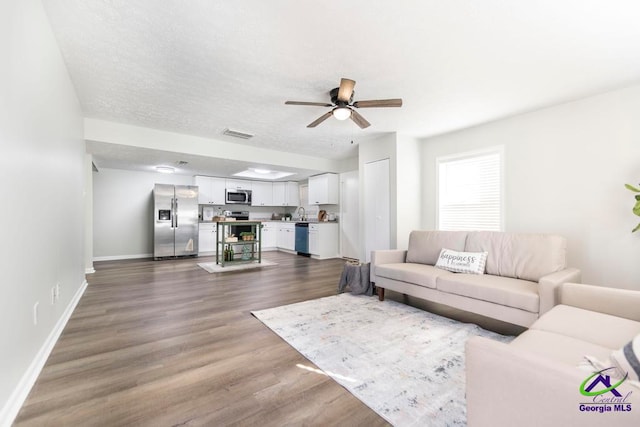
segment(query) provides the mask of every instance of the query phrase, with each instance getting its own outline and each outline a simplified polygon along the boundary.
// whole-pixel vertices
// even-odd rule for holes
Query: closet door
[[[385,159],[373,162],[366,163],[364,169],[364,214],[365,224],[364,228],[365,256],[366,262],[370,261],[372,250],[390,249],[390,192],[389,159]]]

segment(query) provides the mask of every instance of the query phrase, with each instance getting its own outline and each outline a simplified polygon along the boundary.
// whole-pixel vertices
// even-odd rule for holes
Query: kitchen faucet
[[[305,208],[302,206],[300,206],[297,211],[299,218],[304,221],[305,217]],[[302,214],[301,215],[300,210],[302,210]]]

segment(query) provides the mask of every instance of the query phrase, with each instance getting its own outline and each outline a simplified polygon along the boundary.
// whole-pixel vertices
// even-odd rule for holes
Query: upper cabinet
[[[252,192],[252,199],[251,206],[274,206],[273,195],[273,186],[272,182],[253,181],[251,184]]]
[[[252,190],[252,186],[253,182],[248,180],[240,180],[226,179],[226,188],[228,189],[243,190]]]
[[[300,202],[299,197],[299,187],[297,182],[288,181],[290,182],[273,182],[273,206],[298,206]]]
[[[293,181],[283,182],[271,182],[259,181],[239,180],[202,176],[195,176],[195,183],[199,188],[198,204],[207,205],[226,205],[226,189],[239,190],[252,190],[252,206],[292,206],[297,207],[300,203],[298,183]]]
[[[332,204],[339,204],[339,178],[338,174],[330,173],[309,177],[308,188],[309,205]]]
[[[226,180],[223,178],[218,178],[202,176],[195,176],[195,185],[199,186],[198,199],[198,204],[225,205],[225,192]]]

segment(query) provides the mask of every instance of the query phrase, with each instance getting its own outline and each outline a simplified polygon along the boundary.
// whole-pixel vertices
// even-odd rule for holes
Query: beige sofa
[[[556,235],[473,231],[413,231],[410,235],[408,250],[381,250],[372,252],[371,263],[371,281],[375,283],[380,300],[384,300],[384,290],[387,289],[523,326],[528,327],[542,314],[557,304],[557,293],[559,285],[565,282],[580,282],[580,270],[566,267],[566,239]],[[486,275],[454,273],[435,267],[440,252],[443,248],[468,252],[487,252]]]
[[[567,283],[561,286],[560,303],[542,316],[526,331],[509,344],[494,341],[476,336],[466,343],[466,392],[468,425],[472,427],[587,426],[640,426],[640,389],[629,381],[615,388],[625,401],[619,406],[603,404],[616,396],[610,391],[598,396],[583,396],[579,389],[594,369],[580,366],[586,356],[592,356],[610,366],[607,362],[612,352],[621,349],[640,332],[640,292]],[[605,385],[600,386],[593,391],[601,391]]]

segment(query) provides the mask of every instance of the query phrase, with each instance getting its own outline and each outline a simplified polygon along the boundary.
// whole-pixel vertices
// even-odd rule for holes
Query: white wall
[[[84,234],[85,232],[84,246],[85,274],[91,274],[95,272],[93,264],[93,168],[92,155],[86,153],[85,158],[84,177],[85,175],[84,194]]]
[[[421,144],[418,139],[398,134],[396,137],[396,169],[397,173],[396,182],[396,186],[397,202],[395,206],[397,222],[396,227],[396,248],[401,249],[407,249],[410,232],[417,229],[421,229],[421,222],[422,218],[421,211],[422,207],[421,202],[422,193],[421,162]]]
[[[632,214],[633,194],[624,188],[623,183],[639,184],[640,178],[640,85],[506,119],[451,134],[424,140],[422,161],[423,179],[423,228],[435,228],[435,157],[504,144],[505,148],[505,170],[506,190],[505,223],[506,231],[557,233],[568,237],[568,264],[583,271],[583,282],[625,288],[640,289],[640,233],[633,234],[629,231],[638,223],[638,217]]]
[[[0,304],[0,425],[10,424],[46,358],[51,347],[75,300],[84,288],[83,229],[84,144],[83,139],[83,123],[80,106],[40,0],[1,1],[0,4],[0,178],[3,189],[2,204],[2,244],[0,248],[1,293]],[[59,300],[54,305],[51,301],[51,290],[57,282],[61,288]],[[34,326],[33,307],[39,301],[38,323]]]
[[[148,257],[153,255],[153,189],[155,184],[194,185],[194,180],[193,176],[154,173],[102,168],[93,173],[93,193],[94,203],[93,207],[94,239],[94,260]]]

